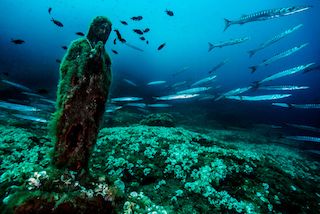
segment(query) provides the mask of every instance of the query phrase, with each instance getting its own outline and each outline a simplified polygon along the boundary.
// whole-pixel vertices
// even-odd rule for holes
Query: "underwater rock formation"
[[[59,168],[66,168],[77,171],[86,170],[92,148],[96,142],[99,126],[105,110],[105,105],[107,98],[111,81],[111,60],[105,51],[104,46],[110,34],[112,25],[108,19],[100,16],[94,19],[90,26],[89,32],[85,38],[78,39],[73,42],[67,52],[60,66],[60,77],[57,94],[56,111],[50,124],[55,143],[54,160],[54,164]]]
[[[159,126],[170,127],[174,127],[175,125],[174,119],[173,116],[167,113],[158,113],[154,114],[150,114],[144,119],[140,121],[140,124],[144,125],[153,126]]]

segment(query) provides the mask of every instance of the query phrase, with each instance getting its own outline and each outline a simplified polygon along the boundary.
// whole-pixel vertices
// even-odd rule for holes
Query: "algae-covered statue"
[[[110,34],[112,25],[110,21],[105,17],[99,16],[91,23],[90,28],[86,37],[73,41],[66,54],[60,66],[60,77],[57,94],[56,111],[51,122],[51,129],[55,142],[55,148],[53,160],[55,165],[59,168],[65,168],[79,172],[83,170],[87,172],[88,162],[93,147],[96,142],[99,127],[105,110],[105,106],[111,82],[111,60],[105,51],[104,46]]]

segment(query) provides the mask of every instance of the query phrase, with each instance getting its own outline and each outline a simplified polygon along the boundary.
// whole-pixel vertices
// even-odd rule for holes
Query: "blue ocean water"
[[[0,71],[10,74],[5,79],[25,85],[33,89],[44,88],[49,90],[49,96],[54,99],[59,76],[59,64],[56,60],[61,60],[66,52],[60,46],[68,46],[72,40],[79,38],[74,32],[86,32],[91,21],[97,15],[105,15],[113,22],[113,29],[118,29],[127,42],[142,49],[143,53],[118,42],[113,44],[116,35],[113,31],[106,45],[106,49],[112,59],[113,84],[110,97],[136,96],[144,98],[147,103],[154,103],[153,97],[168,95],[175,92],[169,89],[172,84],[187,80],[187,87],[199,80],[208,76],[208,71],[228,57],[229,62],[213,73],[217,75],[216,81],[211,86],[220,88],[208,92],[215,95],[240,87],[245,87],[270,75],[296,66],[313,62],[319,65],[319,41],[320,27],[314,21],[319,19],[319,1],[249,1],[238,3],[231,1],[216,2],[208,0],[197,1],[151,1],[147,0],[131,1],[117,0],[107,1],[99,0],[85,1],[75,0],[65,1],[59,0],[29,1],[17,0],[13,1],[2,0],[0,18],[1,34],[0,45]],[[320,118],[318,110],[290,110],[272,106],[272,101],[246,102],[227,100],[216,102],[212,100],[202,102],[192,99],[178,104],[182,109],[186,106],[193,106],[207,112],[207,117],[220,120],[244,120],[276,124],[287,122],[297,122],[317,125]],[[271,85],[298,85],[309,86],[309,90],[291,91],[293,95],[278,102],[305,104],[304,103],[320,103],[319,88],[320,71],[313,71],[306,74],[300,73],[274,81]],[[234,25],[224,31],[224,18],[235,20],[241,16],[263,10],[298,5],[310,5],[314,7],[306,11],[288,16],[240,25]],[[257,47],[262,43],[276,35],[298,24],[303,24],[303,27],[275,44],[260,51],[250,59],[247,51]],[[307,42],[308,46],[290,56],[260,68],[252,75],[248,67],[258,64],[276,54]],[[208,42],[213,43],[246,36],[251,37],[248,41],[237,45],[214,49],[208,53]],[[150,32],[144,34],[149,45],[131,30],[149,28]],[[145,86],[149,81],[166,80],[167,84],[151,87]],[[256,95],[278,93],[273,91],[256,91],[246,95]],[[60,28],[50,21],[52,17],[62,22],[64,26]],[[26,42],[21,45],[12,44],[11,39],[22,39]],[[136,83],[139,87],[132,87],[122,80],[128,79]],[[7,99],[11,89],[3,89],[1,95]],[[131,21],[131,17],[140,15],[144,18],[140,21]],[[172,10],[175,16],[168,16],[164,10]],[[157,47],[164,42],[166,46],[158,52]],[[119,21],[126,21],[129,25],[123,25]],[[52,8],[51,15],[48,14],[48,8]],[[114,54],[111,50],[115,50],[120,54]],[[184,72],[175,74],[185,68]]]
[[[0,213],[224,213],[320,213],[320,107],[320,69],[320,24],[320,0],[223,1],[203,0],[196,1],[186,0],[89,0],[0,0]],[[87,73],[83,75],[85,80],[77,85],[78,78],[72,78],[72,83],[61,84],[67,96],[56,98],[61,61],[66,63],[71,74],[82,65],[73,67],[63,59],[73,41],[83,37],[80,33],[86,34],[93,19],[98,16],[106,16],[112,21],[112,32],[104,48],[112,60],[112,80],[106,112],[100,115],[105,97],[101,96],[107,89],[98,85],[97,93],[90,94],[88,90],[96,89],[91,83],[86,89],[87,79]],[[253,13],[276,8],[286,8],[292,6],[311,6],[306,10],[286,16],[259,21],[250,20],[246,23],[232,25],[225,30],[225,19],[234,21]],[[265,83],[260,82],[266,78],[285,70],[314,62],[313,70],[306,72],[302,71]],[[248,51],[258,47],[275,36],[299,24],[304,26],[250,57]],[[278,54],[306,43],[307,46],[266,66],[260,65],[253,74],[249,67],[260,64]],[[210,50],[210,45],[246,37],[250,39],[241,43]],[[308,86],[302,90],[261,90],[265,86]],[[252,101],[259,96],[290,93],[290,97],[279,99]],[[180,92],[196,87],[211,87],[203,92]],[[252,87],[243,93],[228,94],[231,90]],[[94,43],[89,43],[79,48],[83,54]],[[118,30],[126,41],[122,43],[114,30]],[[97,79],[107,83],[103,72]],[[211,73],[225,59],[226,63]],[[214,76],[214,80],[205,82],[206,78]],[[141,17],[136,22],[132,17]]]

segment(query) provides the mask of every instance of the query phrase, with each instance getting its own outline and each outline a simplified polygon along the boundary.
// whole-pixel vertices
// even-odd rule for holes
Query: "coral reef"
[[[194,213],[319,213],[320,191],[319,162],[309,160],[299,151],[278,143],[290,143],[276,138],[269,138],[243,130],[202,130],[208,134],[202,134],[181,128],[136,125],[127,127],[104,128],[100,132],[89,165],[91,178],[86,181],[80,181],[75,171],[65,170],[61,171],[50,167],[50,153],[54,147],[46,136],[35,136],[33,132],[24,129],[7,126],[0,126],[0,152],[1,156],[0,209],[5,213],[31,213],[37,212],[48,213],[70,212],[85,213]]]
[[[153,114],[150,114],[144,119],[140,121],[140,124],[144,125],[153,126],[159,126],[170,127],[174,127],[175,125],[174,119],[173,116],[167,113],[157,113]]]
[[[50,124],[55,143],[54,160],[56,167],[79,171],[83,170],[87,171],[87,164],[93,147],[96,141],[98,131],[105,109],[105,105],[107,98],[111,81],[111,62],[109,57],[106,53],[104,47],[111,31],[111,23],[106,17],[96,17],[93,21],[90,27],[87,37],[79,39],[73,42],[64,58],[60,67],[60,77],[57,95],[56,111]]]

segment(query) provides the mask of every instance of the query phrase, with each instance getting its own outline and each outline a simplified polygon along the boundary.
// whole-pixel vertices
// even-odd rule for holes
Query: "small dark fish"
[[[145,37],[141,36],[143,37],[140,37],[140,40],[145,41],[146,40]]]
[[[61,60],[57,59],[56,60],[57,63],[61,63]]]
[[[149,41],[147,39],[146,44],[149,44]]]
[[[150,30],[151,29],[147,28],[142,32],[146,33],[150,31]]]
[[[2,75],[9,76],[9,73],[7,72],[1,72],[4,74]]]
[[[76,32],[76,35],[83,36],[85,36],[85,34],[81,32]]]
[[[63,27],[64,25],[59,21],[53,18],[50,20],[56,25],[59,27]]]
[[[174,15],[173,11],[169,10],[164,11],[166,12],[168,16],[174,16]]]
[[[62,49],[67,50],[67,46],[62,46]]]
[[[123,25],[127,25],[129,24],[125,21],[120,21]]]
[[[113,44],[116,45],[116,39],[114,39]]]
[[[142,33],[144,32],[138,29],[133,29],[134,32],[140,35],[144,34]]]
[[[130,18],[134,21],[139,21],[143,19],[143,17],[141,16],[137,16]]]
[[[51,6],[48,10],[48,13],[51,14],[52,9]]]
[[[21,44],[25,43],[25,41],[20,39],[11,39],[11,42],[15,44]]]
[[[165,43],[161,44],[157,49],[158,50],[160,50],[167,44]]]
[[[123,39],[119,31],[120,30],[114,30],[114,32],[116,32],[117,37],[120,42],[125,43],[126,41],[124,38]]]
[[[114,50],[111,51],[115,54],[118,54],[118,52]]]

